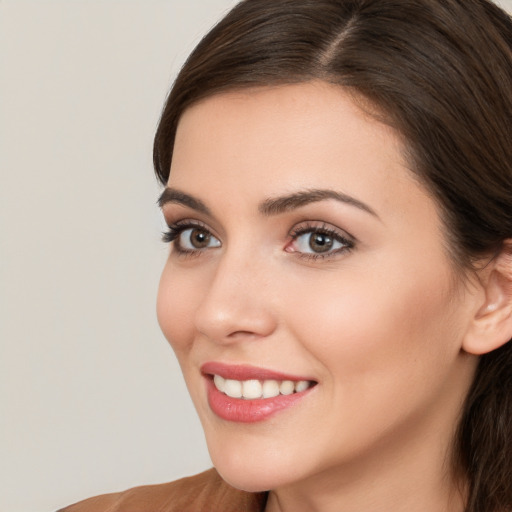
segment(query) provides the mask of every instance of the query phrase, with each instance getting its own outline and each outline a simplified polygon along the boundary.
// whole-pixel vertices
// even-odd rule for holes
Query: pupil
[[[325,234],[320,233],[316,233],[310,237],[310,247],[313,251],[318,252],[325,252],[332,248],[333,242],[333,238]]]
[[[203,248],[207,246],[209,242],[209,237],[208,233],[203,230],[199,229],[194,229],[191,234],[191,241],[192,245],[196,248]]]

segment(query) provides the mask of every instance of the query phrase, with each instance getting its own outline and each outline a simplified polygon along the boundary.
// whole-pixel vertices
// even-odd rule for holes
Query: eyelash
[[[355,248],[355,242],[353,237],[345,237],[337,230],[325,224],[318,225],[307,223],[294,228],[289,235],[292,241],[287,243],[287,247],[292,243],[298,240],[300,236],[310,233],[325,235],[344,245],[336,250],[324,253],[308,253],[297,251],[287,251],[295,253],[300,259],[311,260],[322,260],[335,257],[340,254],[349,252]],[[173,243],[175,252],[181,256],[198,256],[206,249],[197,249],[195,250],[185,249],[177,242],[181,233],[189,229],[201,229],[210,234],[212,233],[207,226],[200,222],[182,221],[174,224],[170,224],[167,231],[162,234],[162,241],[165,243]]]
[[[321,260],[332,258],[344,253],[347,253],[354,249],[355,245],[354,238],[343,236],[340,231],[323,223],[321,225],[317,225],[310,223],[306,223],[293,229],[290,235],[292,242],[297,241],[300,236],[307,234],[316,234],[325,235],[342,244],[343,246],[335,250],[324,253],[308,253],[296,251],[290,251],[295,253],[299,258],[312,261]]]
[[[168,225],[168,229],[162,235],[162,242],[173,244],[174,251],[180,256],[199,256],[203,250],[199,249],[195,250],[185,249],[179,245],[179,236],[188,229],[201,229],[208,233],[211,233],[210,229],[204,224],[197,221],[193,222],[189,221],[182,221]]]
[[[185,224],[178,223],[174,224],[168,225],[168,229],[162,235],[162,241],[165,243],[173,243],[184,230],[192,228],[201,227],[205,227],[198,224],[187,223]]]

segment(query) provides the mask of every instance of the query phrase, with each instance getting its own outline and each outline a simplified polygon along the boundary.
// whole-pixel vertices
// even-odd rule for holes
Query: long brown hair
[[[444,221],[452,259],[465,272],[481,257],[499,251],[504,241],[512,237],[512,20],[503,10],[486,0],[245,0],[240,3],[206,35],[190,56],[176,79],[163,111],[154,142],[154,166],[159,179],[166,184],[169,175],[176,130],[180,117],[187,107],[203,98],[226,91],[254,86],[299,83],[317,78],[352,90],[374,107],[374,113],[400,133],[405,141],[410,167],[436,199]],[[512,510],[512,346],[510,342],[501,348],[481,357],[473,385],[467,397],[455,441],[454,469],[463,473],[468,486],[467,512],[499,512]]]

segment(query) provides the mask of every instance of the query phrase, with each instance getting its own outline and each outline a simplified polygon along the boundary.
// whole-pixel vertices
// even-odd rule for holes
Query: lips
[[[235,422],[250,423],[264,420],[278,412],[293,406],[306,396],[316,384],[314,380],[250,366],[242,365],[227,365],[220,363],[210,362],[203,365],[201,369],[207,381],[208,402],[213,412],[222,419]]]

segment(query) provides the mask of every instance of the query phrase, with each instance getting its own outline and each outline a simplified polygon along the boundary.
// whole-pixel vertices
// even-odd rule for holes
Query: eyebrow
[[[357,208],[379,218],[377,214],[373,209],[363,202],[344,193],[335,191],[328,189],[307,189],[309,190],[299,191],[288,195],[271,198],[265,200],[260,204],[258,209],[260,213],[266,216],[272,216],[294,210],[309,204],[326,200],[332,199]],[[212,216],[210,209],[200,200],[186,193],[176,189],[167,187],[160,196],[158,200],[158,205],[162,208],[165,204],[172,203],[179,204],[190,208],[207,215]]]
[[[197,211],[205,214],[211,217],[211,212],[209,208],[200,200],[190,195],[176,189],[171,188],[167,187],[160,196],[158,200],[158,204],[161,209],[165,204],[172,203],[179,204],[188,207]]]
[[[272,198],[266,200],[260,204],[259,209],[260,213],[269,216],[276,215],[302,207],[309,204],[325,200],[332,199],[357,208],[379,218],[377,214],[373,209],[363,202],[344,193],[335,191],[328,189],[308,189],[310,190],[300,191],[289,195]]]

